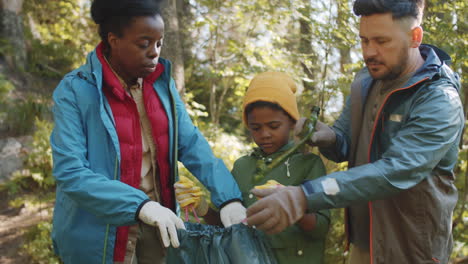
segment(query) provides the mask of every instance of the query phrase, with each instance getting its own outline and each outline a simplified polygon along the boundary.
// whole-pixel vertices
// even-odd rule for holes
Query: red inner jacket
[[[133,99],[124,89],[122,85],[103,56],[103,45],[101,42],[97,49],[97,55],[102,65],[103,77],[103,91],[111,107],[114,119],[120,147],[121,160],[120,165],[120,180],[125,183],[135,188],[139,189],[141,179],[142,147],[142,143],[140,121],[137,107]],[[156,68],[155,72],[144,78],[143,83],[143,99],[146,112],[152,128],[152,136],[156,146],[157,154],[156,158],[157,162],[160,189],[159,191],[162,205],[174,210],[173,189],[170,185],[169,142],[168,118],[159,97],[153,88],[153,84],[164,71],[164,66],[160,62]],[[122,226],[117,228],[115,248],[114,249],[114,261],[124,261],[129,230],[129,226]]]

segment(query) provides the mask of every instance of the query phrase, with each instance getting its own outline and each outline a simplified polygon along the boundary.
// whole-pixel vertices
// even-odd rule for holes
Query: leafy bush
[[[0,126],[1,130],[0,133],[4,136],[18,136],[25,135],[31,132],[34,127],[34,122],[37,117],[44,119],[50,119],[50,99],[42,96],[34,95],[28,95],[25,99],[17,98],[12,98],[12,93],[15,89],[15,86],[2,74],[0,74]]]
[[[7,80],[3,74],[0,74],[0,127],[3,127],[6,122],[7,116],[7,102],[6,98],[9,98],[10,93],[14,90],[14,86],[8,79]],[[1,54],[1,49],[0,52]]]
[[[27,253],[35,264],[58,264],[62,263],[56,256],[53,250],[52,244],[51,235],[52,224],[48,221],[42,221],[35,226],[29,229],[25,234],[27,242],[23,247],[24,252]]]
[[[242,156],[247,154],[252,148],[251,146],[243,142],[243,141],[240,137],[226,133],[221,129],[209,125],[203,124],[199,124],[202,126],[206,126],[208,127],[203,133],[208,141],[213,151],[215,156],[221,159],[226,165],[228,169],[232,169],[233,165],[236,160]],[[215,208],[211,203],[209,191],[179,162],[179,175],[187,177],[196,183],[205,193],[210,207]],[[193,219],[190,218],[192,222]]]
[[[35,125],[37,129],[33,135],[33,139],[31,149],[25,151],[26,159],[23,169],[13,173],[13,179],[4,185],[10,194],[15,194],[21,191],[32,191],[37,190],[46,192],[51,190],[51,188],[55,186],[55,181],[52,174],[52,154],[49,141],[49,136],[52,129],[52,124],[48,121],[36,118]]]
[[[26,166],[30,173],[30,175],[39,185],[42,189],[47,189],[55,185],[55,181],[52,174],[52,153],[50,145],[49,139],[52,129],[52,125],[49,121],[43,120],[36,118],[35,125],[37,129],[33,136],[32,149],[28,154]]]

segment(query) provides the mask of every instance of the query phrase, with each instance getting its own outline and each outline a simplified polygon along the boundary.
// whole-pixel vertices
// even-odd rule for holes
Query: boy
[[[307,179],[313,179],[326,174],[324,166],[320,158],[314,154],[303,154],[299,152],[293,154],[282,164],[275,168],[261,180],[255,182],[254,177],[261,162],[267,164],[293,146],[289,139],[299,115],[295,94],[296,87],[291,77],[284,73],[278,72],[265,72],[256,76],[251,82],[244,98],[243,107],[243,120],[257,146],[251,154],[240,158],[235,162],[232,173],[236,180],[242,193],[244,206],[248,207],[258,199],[250,193],[251,188],[268,186],[267,181],[273,180],[282,185],[298,185]],[[275,253],[278,263],[307,263],[311,264],[323,262],[324,245],[329,223],[329,211],[321,211],[317,213],[307,214],[295,225],[278,234],[268,236],[272,248]],[[184,207],[189,199],[198,195],[190,196],[188,191],[190,184],[175,184],[178,202]],[[204,202],[197,202],[195,208],[197,213],[204,214],[207,210],[200,210]]]

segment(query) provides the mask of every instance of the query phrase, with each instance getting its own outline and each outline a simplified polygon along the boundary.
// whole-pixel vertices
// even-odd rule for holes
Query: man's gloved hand
[[[270,189],[255,189],[251,190],[251,193],[262,198],[247,209],[247,224],[255,227],[266,232],[268,234],[275,234],[280,232],[292,225],[303,217],[307,208],[307,200],[300,186],[287,186],[285,187]]]
[[[176,199],[180,206],[184,211],[188,211],[195,210],[197,217],[206,215],[208,211],[209,207],[204,196],[204,194],[200,187],[196,186],[194,182],[188,178],[184,176],[180,176],[179,181],[174,184],[175,189],[175,193]]]
[[[220,213],[220,217],[224,227],[228,227],[235,224],[241,223],[246,217],[246,209],[239,201],[235,201],[228,204],[221,208]]]
[[[334,131],[327,125],[319,121],[317,121],[315,131],[312,136],[310,140],[306,141],[310,146],[327,147],[331,146],[331,145],[335,144],[336,140],[336,135]],[[304,128],[304,124],[306,120],[306,118],[300,118],[296,123],[294,131],[294,135],[297,137],[301,132]]]
[[[165,247],[169,247],[170,244],[175,248],[179,247],[180,244],[177,235],[176,229],[185,229],[183,221],[178,217],[169,209],[160,205],[158,202],[150,201],[143,205],[139,213],[138,218],[145,223],[149,225],[158,227],[160,232],[161,238]]]

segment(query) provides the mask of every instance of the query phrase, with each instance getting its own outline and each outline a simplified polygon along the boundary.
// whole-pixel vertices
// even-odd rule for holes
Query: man
[[[424,5],[424,0],[357,0],[354,4],[354,13],[360,17],[360,35],[364,60],[367,66],[357,74],[351,88],[351,94],[341,115],[331,128],[321,123],[317,123],[317,131],[311,140],[326,157],[337,162],[348,161],[350,170],[341,172],[336,172],[314,180],[304,182],[299,188],[291,186],[274,190],[252,190],[255,195],[264,197],[249,208],[247,222],[269,233],[277,233],[300,219],[305,211],[314,212],[324,209],[346,207],[348,237],[351,244],[350,263],[447,263],[452,249],[452,215],[457,199],[453,170],[457,161],[458,147],[464,122],[462,106],[458,92],[460,79],[447,66],[448,55],[433,46],[421,45],[423,32],[420,26]]]

